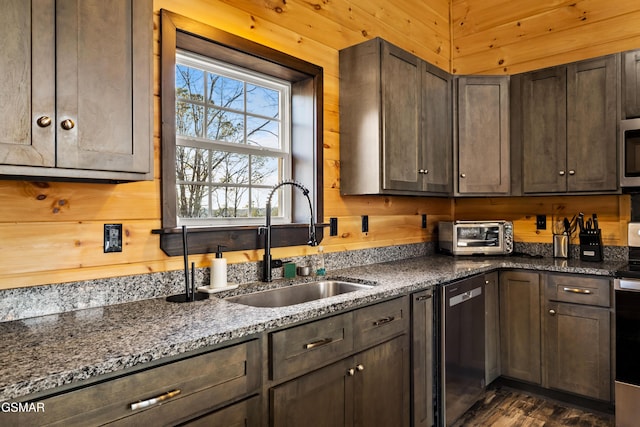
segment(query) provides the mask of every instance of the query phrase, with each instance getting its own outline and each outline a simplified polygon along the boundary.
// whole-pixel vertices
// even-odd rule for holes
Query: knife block
[[[586,230],[583,232],[579,233],[580,251],[580,259],[583,261],[588,261],[597,262],[603,260],[603,252],[601,232],[599,228],[594,230]]]

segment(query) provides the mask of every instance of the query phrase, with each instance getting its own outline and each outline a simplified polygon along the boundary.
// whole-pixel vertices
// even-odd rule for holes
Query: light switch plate
[[[104,253],[113,252],[122,252],[122,224],[104,224]]]

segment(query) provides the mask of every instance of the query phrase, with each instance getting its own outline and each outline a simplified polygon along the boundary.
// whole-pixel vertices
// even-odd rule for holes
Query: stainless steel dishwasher
[[[484,288],[485,282],[484,275],[479,275],[450,284],[441,288],[441,338],[441,388],[440,392],[443,399],[441,405],[442,425],[449,426],[468,410],[481,396],[485,387],[485,329]]]

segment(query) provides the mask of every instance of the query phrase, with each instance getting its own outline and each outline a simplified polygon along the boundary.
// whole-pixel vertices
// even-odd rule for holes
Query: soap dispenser
[[[210,274],[210,288],[214,289],[227,287],[227,260],[222,257],[222,253],[221,249],[225,246],[219,245],[214,259],[213,257],[211,261]]]

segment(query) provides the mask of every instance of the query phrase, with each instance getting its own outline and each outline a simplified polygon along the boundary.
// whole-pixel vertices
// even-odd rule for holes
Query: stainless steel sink
[[[363,289],[367,289],[372,287],[372,285],[336,280],[319,281],[299,284],[241,295],[225,298],[226,301],[257,307],[280,307],[293,305],[326,298],[337,295],[352,292]]]

